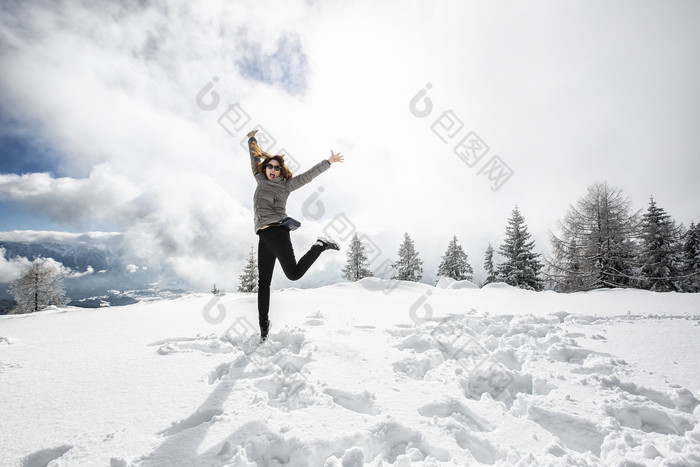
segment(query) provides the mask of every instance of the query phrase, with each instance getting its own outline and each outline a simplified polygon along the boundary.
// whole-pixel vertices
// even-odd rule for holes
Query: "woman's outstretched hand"
[[[341,162],[341,164],[344,160],[344,156],[341,155],[341,153],[335,154],[333,152],[331,148],[331,157],[327,160],[332,164],[336,162]]]
[[[259,130],[255,129],[257,130],[250,131],[246,136],[249,138],[253,138],[255,135]]]

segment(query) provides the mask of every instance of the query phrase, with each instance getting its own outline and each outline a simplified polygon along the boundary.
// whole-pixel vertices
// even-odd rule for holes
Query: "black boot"
[[[339,252],[339,245],[335,242],[332,240],[328,239],[324,237],[318,237],[318,238],[315,244],[315,245],[322,246],[324,251],[329,249],[338,250]]]
[[[270,320],[267,320],[266,322],[260,325],[261,334],[260,343],[265,342],[268,336],[269,331],[271,324]]]

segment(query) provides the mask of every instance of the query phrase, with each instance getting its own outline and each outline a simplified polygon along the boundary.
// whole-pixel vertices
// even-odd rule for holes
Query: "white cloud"
[[[699,37],[693,21],[699,6],[681,1],[678,9],[622,1],[608,9],[585,2],[566,3],[380,2],[361,1],[328,3],[217,2],[193,3],[170,1],[126,9],[118,4],[26,3],[5,6],[0,24],[3,109],[62,154],[60,177],[40,174],[0,175],[0,195],[76,228],[104,228],[123,231],[136,258],[151,258],[169,264],[204,288],[214,282],[232,290],[253,242],[251,201],[254,184],[241,142],[246,129],[261,123],[276,140],[272,149],[289,153],[307,169],[332,149],[345,153],[346,160],[291,197],[287,212],[303,221],[304,227],[293,234],[298,257],[337,214],[344,214],[373,239],[387,257],[394,258],[404,231],[410,232],[426,260],[426,276],[432,275],[452,235],[456,235],[478,272],[488,241],[497,249],[512,208],[518,203],[541,252],[548,251],[547,232],[591,182],[604,179],[624,189],[641,208],[651,193],[680,223],[692,221],[700,196],[695,183],[698,109],[686,104],[697,101]],[[514,171],[513,177],[496,193],[477,167],[468,168],[430,128],[438,116],[448,108],[465,123],[461,134],[474,130],[491,147],[487,158],[498,154]],[[231,104],[239,103],[252,119],[232,136],[217,121]],[[430,81],[431,116],[421,119],[409,113],[409,100]],[[220,105],[208,112],[197,107],[195,95],[214,78]],[[325,257],[302,284],[319,283],[345,256]],[[304,202],[316,193],[324,206],[324,216],[303,218]],[[277,286],[289,284],[276,274]]]
[[[5,256],[6,252],[4,248],[0,247],[0,282],[5,283],[9,283],[19,278],[23,270],[30,265],[30,261],[27,259],[22,257],[7,259]]]
[[[76,179],[68,177],[55,178],[47,173],[35,173],[19,175],[13,174],[0,174],[0,200],[8,200],[21,202],[33,211],[43,213],[55,220],[77,228],[84,228],[92,223],[109,221],[114,218],[126,218],[143,215],[142,208],[137,201],[140,192],[138,188],[122,175],[115,173],[108,162],[93,167],[89,177],[85,179]]]
[[[62,272],[65,277],[70,279],[83,277],[94,274],[94,268],[89,265],[86,267],[86,271],[82,272],[74,271],[68,268],[62,268]]]

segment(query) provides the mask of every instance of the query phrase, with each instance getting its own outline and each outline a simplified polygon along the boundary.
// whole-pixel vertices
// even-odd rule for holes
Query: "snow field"
[[[478,290],[459,283],[437,288],[411,283],[392,284],[374,278],[351,284],[344,283],[313,290],[273,291],[271,309],[272,330],[269,341],[258,346],[255,295],[194,295],[179,300],[99,310],[54,310],[0,319],[0,399],[3,409],[0,445],[1,465],[237,466],[312,465],[326,466],[537,465],[700,465],[700,409],[697,402],[700,296],[617,290],[568,295],[526,292],[498,284]],[[686,375],[681,385],[675,376]]]

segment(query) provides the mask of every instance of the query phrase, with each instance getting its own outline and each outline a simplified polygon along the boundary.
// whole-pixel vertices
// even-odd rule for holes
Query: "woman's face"
[[[281,170],[281,166],[277,160],[272,159],[268,163],[265,168],[265,173],[268,179],[268,180],[272,180],[280,176]]]

